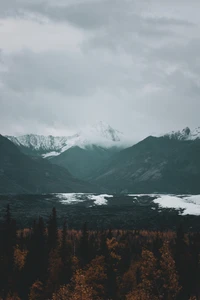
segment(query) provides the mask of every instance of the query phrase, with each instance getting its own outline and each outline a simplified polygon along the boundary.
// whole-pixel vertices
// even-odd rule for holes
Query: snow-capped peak
[[[83,129],[83,130],[79,132],[79,136],[80,136],[85,139],[84,140],[88,142],[88,144],[96,144],[94,143],[100,144],[116,142],[121,142],[119,141],[123,140],[123,134],[117,130],[113,129],[111,126],[104,122],[100,121],[101,122],[98,122],[92,126],[88,126]]]
[[[163,136],[168,137],[171,139],[175,139],[184,141],[189,140],[193,140],[200,139],[200,127],[198,127],[193,130],[192,130],[188,127],[185,128],[181,131],[173,131]]]
[[[101,121],[92,126],[88,126],[74,135],[70,136],[53,136],[51,135],[47,136],[31,134],[16,137],[12,136],[7,136],[12,142],[19,146],[22,146],[36,152],[46,158],[47,157],[56,156],[72,147],[78,146],[84,148],[89,145],[97,145],[107,147],[118,146],[122,146],[124,138],[122,133],[114,129],[109,125]]]

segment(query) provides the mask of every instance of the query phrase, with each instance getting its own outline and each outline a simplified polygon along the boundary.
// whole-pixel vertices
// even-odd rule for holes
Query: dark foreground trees
[[[6,210],[4,220],[0,225],[0,299],[11,300],[43,300],[47,299],[58,300],[109,300],[121,300],[156,300],[160,299],[167,300],[176,300],[200,299],[200,233],[185,233],[181,227],[175,232],[164,232],[108,230],[89,231],[85,222],[81,231],[69,230],[65,221],[62,228],[57,227],[56,209],[53,209],[47,225],[41,217],[35,221],[31,229],[16,230],[16,223],[12,218],[9,205]]]

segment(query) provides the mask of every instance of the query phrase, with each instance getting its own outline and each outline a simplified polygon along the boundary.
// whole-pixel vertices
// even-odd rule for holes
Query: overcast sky
[[[0,133],[15,135],[29,133],[67,135],[73,133],[78,129],[101,120],[130,136],[133,140],[142,138],[150,134],[160,133],[182,128],[187,126],[194,127],[200,126],[200,4],[200,0],[112,0],[0,0]]]

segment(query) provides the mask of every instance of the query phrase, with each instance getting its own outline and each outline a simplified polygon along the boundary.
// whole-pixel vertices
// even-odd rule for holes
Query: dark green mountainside
[[[163,193],[200,193],[200,140],[190,141],[181,141],[164,137],[157,138],[155,137],[149,137],[139,143],[118,153],[104,166],[96,171],[90,179],[93,182],[97,183],[110,191],[115,192],[146,193],[152,193],[156,192]]]
[[[91,176],[92,176],[94,172],[98,169],[114,155],[120,151],[119,148],[113,147],[109,149],[94,145],[92,145],[84,148],[84,149],[77,146],[69,149],[62,153],[58,156],[53,157],[49,160],[53,163],[61,166],[67,168],[70,172],[72,174],[76,177],[82,179],[86,179]]]
[[[133,146],[120,151],[119,148],[114,147],[109,149],[93,145],[87,147],[83,149],[77,146],[69,149],[57,156],[52,157],[48,159],[43,159],[38,156],[28,156],[21,152],[18,147],[6,138],[0,135],[0,193],[10,192],[15,193],[81,192],[94,192],[121,193],[178,193],[182,194],[187,193],[195,194],[200,193],[200,139],[192,140],[180,140],[175,138],[165,137],[149,137]],[[82,178],[92,183],[87,183],[77,178]]]
[[[0,193],[49,193],[64,192],[94,192],[95,188],[90,184],[75,178],[64,168],[52,164],[47,160],[41,158],[35,157],[30,157],[21,152],[13,143],[6,138],[0,135]]]

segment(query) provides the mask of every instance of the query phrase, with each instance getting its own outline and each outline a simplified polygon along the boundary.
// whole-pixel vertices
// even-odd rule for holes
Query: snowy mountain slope
[[[40,155],[45,158],[57,156],[69,149],[77,146],[84,149],[87,145],[95,145],[102,146],[107,148],[115,146],[121,147],[124,142],[124,137],[122,133],[114,129],[107,124],[102,122],[97,122],[93,127],[87,127],[83,130],[74,135],[70,136],[63,136],[59,137],[38,135],[30,134],[16,137],[12,136],[8,136],[6,137],[16,145],[21,148],[26,152],[30,152],[31,154],[35,154]]]
[[[164,135],[164,137],[167,137],[171,139],[175,139],[177,140],[184,141],[200,139],[200,127],[198,127],[193,130],[191,130],[188,126],[181,131],[173,131],[169,133]]]
[[[65,146],[68,139],[66,138],[68,137],[61,137],[45,136],[41,135],[27,134],[29,135],[17,136],[19,137],[7,136],[8,139],[18,146],[22,146],[36,150],[49,151],[58,151],[63,147]]]

